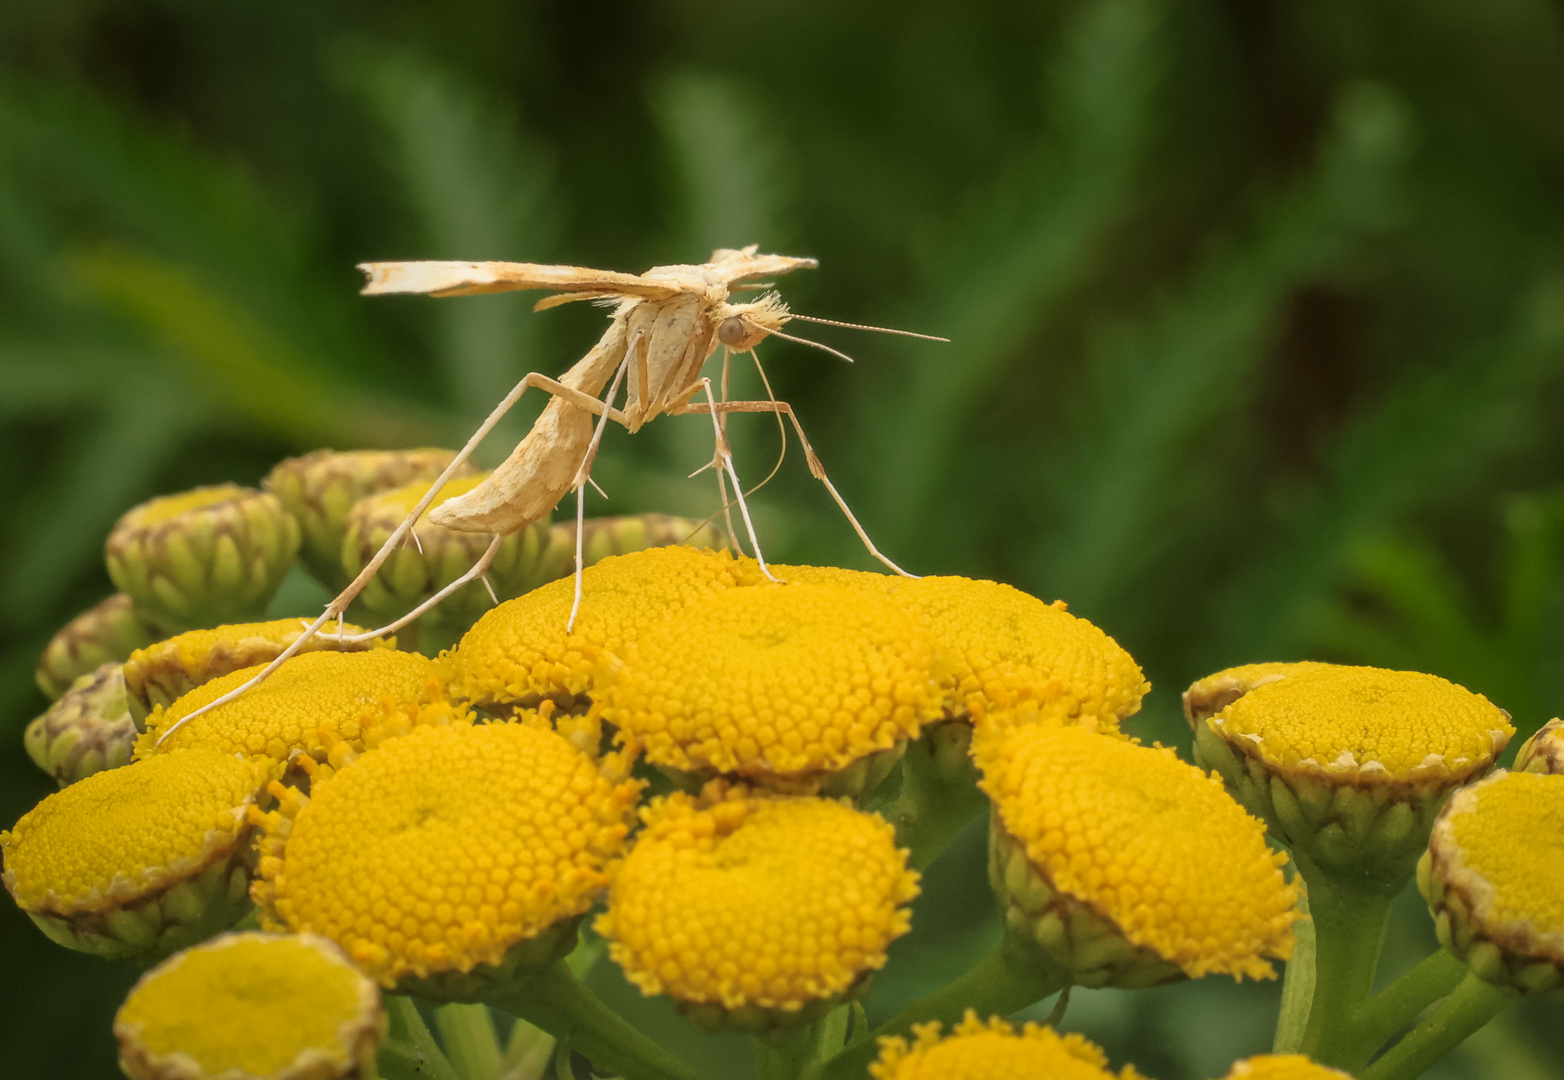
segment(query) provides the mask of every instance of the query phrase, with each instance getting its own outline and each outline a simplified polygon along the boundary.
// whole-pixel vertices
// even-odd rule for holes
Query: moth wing
[[[358,266],[370,278],[361,293],[367,295],[402,293],[425,294],[441,297],[536,289],[545,289],[556,292],[588,292],[600,295],[628,295],[661,300],[679,291],[635,275],[572,266],[500,262],[412,261],[362,263]]]
[[[716,249],[707,265],[716,272],[728,284],[749,279],[787,273],[794,270],[816,268],[819,262],[813,258],[763,254],[757,254],[755,244],[742,249]]]

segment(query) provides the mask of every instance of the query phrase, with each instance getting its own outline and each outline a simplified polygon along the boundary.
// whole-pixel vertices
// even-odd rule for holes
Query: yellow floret
[[[1364,667],[1322,665],[1252,689],[1206,721],[1228,743],[1284,773],[1329,777],[1348,776],[1372,782],[1449,778],[1459,780],[1488,767],[1515,731],[1507,715],[1483,697],[1433,675]]]
[[[941,656],[957,666],[949,705],[952,715],[970,713],[975,720],[1030,698],[1041,702],[1046,713],[1096,730],[1116,731],[1121,720],[1135,713],[1150,686],[1131,656],[1096,625],[1069,614],[1060,601],[1050,605],[1003,583],[956,577],[928,577],[897,584],[892,599],[922,621]]]
[[[1137,1080],[1141,1076],[1131,1065],[1116,1074],[1109,1070],[1107,1058],[1097,1046],[1077,1033],[1061,1035],[1053,1029],[1027,1022],[1018,1034],[1013,1026],[997,1017],[983,1023],[971,1009],[946,1038],[941,1038],[939,1022],[915,1025],[912,1043],[899,1037],[881,1039],[881,1057],[868,1069],[874,1080],[1010,1080],[1024,1077],[1053,1080]]]
[[[714,594],[645,632],[627,653],[623,666],[603,693],[603,719],[620,727],[621,738],[643,742],[649,761],[681,770],[713,770],[750,776],[818,774],[842,769],[858,759],[917,735],[922,725],[938,717],[939,690],[932,649],[917,623],[890,602],[859,590],[833,585],[792,584],[736,589]]]
[[[1263,824],[1243,811],[1225,792],[1220,781],[1179,760],[1171,749],[1142,747],[1072,727],[1045,723],[1019,726],[978,740],[973,750],[985,774],[981,785],[993,801],[1002,826],[1023,846],[1031,863],[1060,891],[1085,903],[1116,924],[1130,943],[1151,949],[1195,978],[1211,972],[1259,978],[1275,975],[1265,956],[1285,958],[1292,952],[1296,889],[1285,882],[1280,868],[1287,858],[1267,848]]]
[[[828,566],[769,564],[774,577],[788,584],[815,584],[838,585],[865,589],[890,595],[895,591],[897,584],[905,579],[893,575]],[[751,576],[757,579],[761,577],[758,567],[754,560],[744,557],[741,561],[754,567]]]
[[[317,652],[293,657],[265,681],[233,700],[186,723],[159,746],[156,738],[186,715],[248,681],[261,670],[259,664],[213,680],[183,696],[170,707],[155,709],[148,719],[146,734],[138,741],[136,752],[140,758],[182,747],[200,746],[284,761],[297,749],[322,758],[325,748],[322,732],[347,740],[359,739],[366,720],[384,713],[387,704],[400,705],[438,697],[438,665],[419,654],[379,649],[360,653]]]
[[[1220,671],[1193,683],[1183,695],[1183,705],[1186,718],[1192,727],[1198,722],[1218,712],[1251,690],[1298,673],[1328,666],[1320,662],[1303,661],[1299,662],[1267,662],[1242,665]]]
[[[1351,1080],[1350,1074],[1316,1063],[1302,1055],[1259,1055],[1235,1063],[1223,1080]]]
[[[558,580],[490,610],[466,633],[452,659],[452,692],[481,707],[534,707],[547,697],[567,710],[586,708],[585,696],[595,685],[599,664],[608,654],[619,654],[647,628],[671,616],[697,598],[742,584],[747,569],[728,554],[671,545],[606,558],[582,572],[582,604],[572,633],[565,632],[574,597],[574,577]]]
[[[906,853],[896,849],[893,830],[881,819],[827,798],[771,796],[716,782],[698,800],[680,792],[654,802],[642,814],[646,824],[614,883],[607,913],[596,922],[614,959],[645,994],[669,994],[683,1003],[796,1011],[813,1002],[843,994],[885,963],[887,946],[910,927],[905,905],[917,894],[917,873],[905,869]]]
[[[286,792],[280,811],[262,816],[268,833],[253,894],[267,916],[267,926],[319,933],[337,942],[371,976],[388,988],[402,978],[500,964],[508,949],[590,908],[621,851],[639,785],[606,777],[599,763],[553,732],[522,724],[423,727],[383,743],[317,785],[309,798]]]
[[[156,705],[170,706],[177,698],[210,680],[240,669],[271,661],[302,635],[311,620],[294,618],[264,622],[236,624],[189,631],[134,651],[123,664],[127,691],[139,706],[138,718]],[[359,652],[374,648],[395,648],[395,638],[359,642],[337,641],[338,622],[329,620],[317,635],[301,647],[301,651]],[[363,633],[359,627],[347,623],[340,629],[347,634]]]
[[[44,799],[7,833],[0,833],[5,885],[23,910],[67,916],[87,912],[102,912],[128,904],[196,874],[232,853],[248,830],[245,811],[272,772],[233,755],[199,748],[170,754],[91,775]]]
[[[138,1080],[176,1076],[190,1080],[240,1077],[323,1080],[358,1074],[372,1059],[384,1025],[379,992],[329,941],[319,937],[231,933],[176,955],[141,978],[115,1016],[114,1028],[126,1072]]]
[[[1482,937],[1502,943],[1510,951],[1564,963],[1564,781],[1557,776],[1522,772],[1502,772],[1455,793],[1436,825],[1431,847],[1441,863],[1446,884],[1460,890],[1471,907],[1470,921]]]

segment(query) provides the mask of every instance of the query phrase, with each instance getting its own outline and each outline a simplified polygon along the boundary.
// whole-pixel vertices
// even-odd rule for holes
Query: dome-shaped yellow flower
[[[1419,885],[1428,900],[1442,944],[1464,960],[1481,979],[1531,992],[1549,991],[1564,983],[1564,818],[1564,779],[1550,774],[1501,771],[1453,794],[1434,826],[1427,854],[1417,869]]]
[[[1045,948],[1056,944],[1066,953],[1084,943],[1073,942],[1068,900],[1083,906],[1113,925],[1126,941],[1195,977],[1211,973],[1267,978],[1275,974],[1266,957],[1286,958],[1292,952],[1296,889],[1285,882],[1280,869],[1287,859],[1266,847],[1263,825],[1243,811],[1224,791],[1220,781],[1179,760],[1170,749],[1143,747],[1069,726],[1038,723],[980,735],[973,749],[984,775],[981,786],[994,802],[996,857],[990,873],[1004,894],[1011,929],[1029,931]],[[1071,971],[1082,985],[1123,983],[1119,971]],[[1075,957],[1055,955],[1055,962],[1075,965]]]
[[[1349,1074],[1314,1062],[1304,1055],[1259,1055],[1235,1063],[1222,1080],[1353,1080]]]
[[[1192,726],[1216,713],[1255,688],[1275,682],[1290,675],[1330,666],[1321,662],[1304,661],[1300,662],[1267,662],[1242,665],[1220,671],[1195,682],[1183,694],[1184,715]]]
[[[585,711],[604,656],[620,653],[647,628],[673,615],[696,598],[741,584],[745,568],[727,553],[672,546],[609,557],[582,572],[582,604],[572,633],[565,630],[574,598],[574,577],[558,580],[490,610],[465,634],[452,659],[452,693],[490,712],[533,707],[551,698],[565,711]]]
[[[939,1022],[915,1025],[912,1042],[899,1037],[882,1039],[880,1057],[869,1069],[874,1080],[1018,1080],[1022,1077],[1052,1080],[1139,1080],[1140,1074],[1130,1065],[1117,1074],[1109,1070],[1107,1058],[1099,1048],[1077,1033],[1062,1035],[1051,1028],[1027,1022],[1018,1033],[1013,1026],[997,1016],[984,1023],[971,1009],[947,1037],[941,1038]]]
[[[178,698],[212,679],[273,660],[297,640],[310,623],[309,619],[292,618],[256,623],[231,624],[208,629],[195,629],[135,650],[124,663],[124,678],[132,715],[143,721],[155,706],[170,707]],[[395,648],[395,638],[358,642],[339,639],[339,623],[331,621],[300,648],[305,652],[322,651],[357,652],[375,648]],[[342,634],[360,634],[363,628],[346,623],[340,629]]]
[[[198,749],[172,753],[89,776],[46,798],[0,837],[5,885],[18,904],[48,935],[69,946],[112,955],[149,955],[169,952],[229,923],[241,914],[246,871],[232,862],[249,833],[246,810],[276,769],[212,750]]]
[[[758,1029],[811,1019],[843,996],[865,989],[867,975],[884,965],[887,945],[910,927],[905,905],[917,894],[917,874],[907,869],[889,824],[838,801],[806,796],[776,796],[716,781],[698,799],[680,792],[654,802],[641,814],[646,825],[614,881],[607,911],[596,926],[610,940],[609,953],[644,994],[670,994],[697,1024]]]
[[[941,656],[956,666],[948,709],[953,715],[970,714],[975,720],[1028,699],[1040,700],[1047,714],[1096,730],[1117,731],[1120,721],[1136,712],[1149,686],[1136,662],[1114,640],[1093,624],[1068,613],[1061,601],[1049,605],[1013,587],[996,582],[953,577],[930,577],[897,582],[892,598],[922,622]]]
[[[229,702],[186,723],[159,745],[156,739],[185,716],[249,680],[261,666],[242,669],[203,684],[168,707],[155,709],[148,719],[146,734],[138,741],[137,756],[144,757],[182,747],[203,746],[246,755],[266,755],[285,762],[296,749],[320,757],[324,756],[323,730],[346,740],[358,739],[367,720],[382,713],[386,700],[396,705],[439,697],[437,664],[418,654],[379,649],[360,653],[317,652],[294,656],[262,683]]]
[[[585,912],[608,881],[608,871],[619,856],[640,785],[622,780],[623,761],[599,762],[542,725],[507,723],[472,726],[455,722],[390,739],[315,785],[309,798],[284,789],[278,810],[260,817],[267,831],[253,893],[271,927],[319,933],[335,941],[382,986],[485,966],[472,980],[445,979],[419,990],[443,996],[475,996],[487,983],[521,966],[550,961],[574,939],[573,918]]]
[[[678,770],[735,773],[748,777],[812,778],[840,770],[877,751],[891,750],[938,716],[939,692],[932,648],[916,622],[891,603],[858,590],[832,585],[788,584],[716,592],[639,636],[602,694],[604,719],[620,728],[621,738],[643,742],[648,761]]]
[[[378,988],[351,965],[332,943],[320,937],[233,932],[177,954],[140,978],[119,1010],[114,1024],[123,1069],[134,1080],[332,1080],[369,1074],[385,1024]]]

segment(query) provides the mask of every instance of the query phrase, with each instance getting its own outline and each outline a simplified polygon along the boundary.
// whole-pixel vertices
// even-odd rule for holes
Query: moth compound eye
[[[738,316],[729,316],[718,326],[717,337],[722,343],[729,346],[735,346],[741,343],[749,333],[742,318]]]

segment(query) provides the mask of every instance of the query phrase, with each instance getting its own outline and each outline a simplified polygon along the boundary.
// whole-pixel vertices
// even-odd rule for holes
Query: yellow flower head
[[[334,1080],[368,1071],[386,1024],[377,987],[357,971],[333,944],[320,937],[235,933],[224,935],[176,955],[141,977],[116,1015],[113,1031],[120,1043],[122,1067],[133,1080]]]
[[[645,632],[628,652],[623,665],[603,692],[603,718],[619,727],[623,739],[643,742],[650,762],[680,770],[729,772],[749,776],[807,777],[837,771],[872,753],[892,749],[938,715],[939,694],[932,649],[917,623],[890,602],[858,590],[831,585],[790,584],[729,590],[711,595]]]
[[[1067,613],[1062,602],[1047,604],[1013,587],[996,582],[955,577],[928,577],[898,583],[893,599],[925,625],[939,653],[956,666],[951,699],[947,707],[953,715],[969,714],[978,720],[997,710],[1006,710],[1029,698],[1040,702],[1047,714],[1096,730],[1116,732],[1120,721],[1138,711],[1142,697],[1151,688],[1131,656],[1096,625]]]
[[[1305,661],[1301,662],[1268,662],[1243,665],[1223,670],[1193,683],[1183,695],[1184,713],[1191,727],[1213,715],[1255,688],[1275,682],[1290,675],[1330,666],[1319,662]]]
[[[133,651],[124,665],[124,677],[133,715],[143,720],[155,706],[167,707],[191,690],[215,678],[273,660],[302,634],[312,620],[292,618],[258,623],[231,624],[208,629],[192,630]],[[395,638],[360,642],[338,641],[339,623],[330,621],[300,651],[360,652],[373,648],[395,648]],[[340,630],[347,634],[359,634],[363,629],[346,623]]]
[[[679,793],[654,801],[641,813],[645,826],[614,882],[607,912],[596,922],[614,960],[645,994],[669,994],[684,1005],[710,1005],[729,1010],[749,1008],[793,1013],[863,988],[867,975],[885,964],[887,946],[910,927],[905,905],[917,894],[918,875],[906,868],[906,852],[896,849],[893,830],[883,820],[827,798],[777,796],[715,781],[698,798]]]
[[[1302,1055],[1259,1055],[1235,1063],[1223,1080],[1352,1080],[1349,1074],[1314,1062]]]
[[[253,894],[271,927],[322,934],[336,942],[380,985],[511,962],[508,952],[587,910],[608,881],[608,872],[620,855],[640,785],[623,780],[624,761],[598,762],[541,724],[504,723],[475,726],[458,722],[390,738],[314,786],[309,798],[283,788],[279,810],[259,817],[267,830]]]
[[[161,955],[228,925],[242,913],[234,899],[243,895],[245,870],[235,863],[250,829],[245,812],[276,768],[210,750],[194,748],[91,775],[46,798],[0,837],[4,883],[17,903],[53,939],[74,948],[116,956]]]
[[[1140,1080],[1140,1074],[1130,1065],[1117,1074],[1109,1070],[1107,1058],[1098,1047],[1077,1033],[1061,1035],[1050,1027],[1028,1023],[1019,1031],[997,1016],[983,1023],[971,1009],[949,1035],[941,1039],[939,1022],[914,1025],[912,1042],[899,1037],[881,1039],[881,1057],[868,1069],[873,1080],[1010,1080],[1026,1076],[1051,1080]]]
[[[973,750],[984,775],[982,786],[994,803],[997,821],[1056,892],[1084,903],[1117,926],[1128,943],[1151,950],[1193,977],[1216,973],[1267,979],[1275,974],[1266,956],[1285,958],[1292,952],[1296,889],[1285,882],[1280,869],[1287,859],[1266,847],[1264,826],[1241,809],[1224,791],[1220,781],[1179,760],[1171,749],[1143,747],[1069,726],[1038,723],[980,735]]]
[[[1547,774],[1564,774],[1564,720],[1554,718],[1546,723],[1523,744],[1515,758],[1515,770]]]
[[[1514,733],[1508,715],[1481,696],[1431,674],[1323,664],[1253,688],[1207,720],[1207,726],[1229,744],[1288,776],[1306,775],[1327,778],[1350,778],[1358,783],[1457,783],[1489,767]]]
[[[558,580],[488,611],[464,636],[452,659],[452,692],[484,709],[529,708],[551,698],[565,711],[586,711],[586,695],[595,685],[600,661],[608,654],[620,654],[643,630],[673,615],[696,598],[741,584],[745,568],[726,553],[671,546],[606,558],[582,572],[583,599],[573,633],[565,632],[574,596],[574,577]]]
[[[343,739],[358,740],[367,721],[386,712],[387,702],[393,705],[430,700],[439,696],[437,664],[420,654],[379,649],[358,653],[316,652],[292,657],[265,681],[231,701],[188,722],[158,746],[158,736],[188,714],[248,681],[261,667],[246,668],[212,680],[178,699],[170,708],[156,708],[148,718],[146,734],[138,741],[137,755],[142,758],[181,747],[200,746],[285,761],[298,749],[322,759],[326,746],[322,731]]]
[[[1434,826],[1427,855],[1418,870],[1419,884],[1433,911],[1441,942],[1461,957],[1483,979],[1533,992],[1552,990],[1564,982],[1560,969],[1564,967],[1564,779],[1552,775],[1502,771],[1459,790],[1450,798]]]

